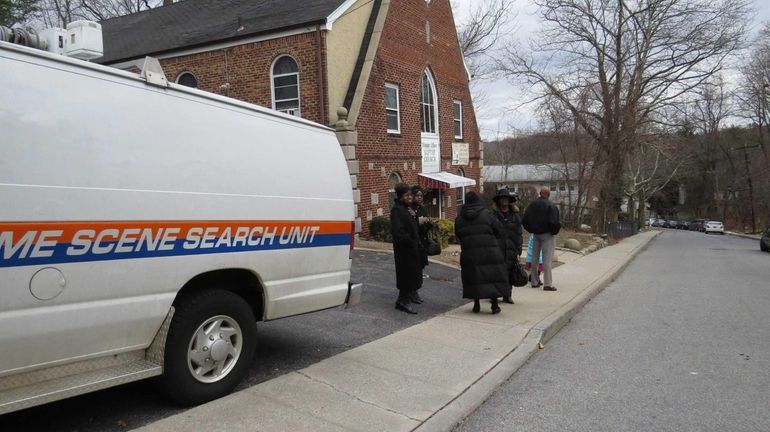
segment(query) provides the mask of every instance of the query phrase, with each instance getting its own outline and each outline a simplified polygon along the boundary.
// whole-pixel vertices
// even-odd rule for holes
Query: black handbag
[[[518,257],[514,257],[514,264],[511,270],[510,281],[514,287],[522,287],[526,285],[529,281],[529,276],[520,263]]]
[[[434,227],[428,231],[428,239],[426,251],[429,256],[441,255],[441,247],[440,238],[437,227]]]

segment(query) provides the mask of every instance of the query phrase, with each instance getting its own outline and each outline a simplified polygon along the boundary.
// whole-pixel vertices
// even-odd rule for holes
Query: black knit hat
[[[480,202],[480,198],[478,194],[474,191],[470,191],[465,194],[465,201],[464,199],[465,204],[472,204]]]

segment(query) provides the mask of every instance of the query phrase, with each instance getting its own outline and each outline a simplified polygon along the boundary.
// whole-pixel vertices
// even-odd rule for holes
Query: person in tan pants
[[[549,200],[551,190],[545,186],[540,189],[539,198],[530,204],[525,211],[523,219],[523,227],[534,236],[532,259],[532,270],[530,276],[530,280],[533,287],[539,287],[537,273],[541,250],[543,257],[543,273],[544,291],[554,291],[558,289],[553,285],[552,276],[552,270],[555,247],[555,238],[561,227],[559,210],[557,206]]]

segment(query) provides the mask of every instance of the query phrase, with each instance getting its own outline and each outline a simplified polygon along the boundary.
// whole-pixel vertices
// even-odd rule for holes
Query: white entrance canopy
[[[476,180],[447,172],[439,172],[437,173],[421,173],[418,175],[418,179],[421,186],[432,189],[449,189],[476,185]]]

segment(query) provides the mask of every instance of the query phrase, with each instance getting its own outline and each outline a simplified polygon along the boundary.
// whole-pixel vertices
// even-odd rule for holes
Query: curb
[[[737,237],[749,239],[754,240],[760,240],[762,236],[748,234],[738,233],[729,231],[725,231],[726,234]]]
[[[539,349],[541,334],[535,330],[531,330],[519,345],[484,375],[461,394],[439,411],[435,413],[412,432],[440,432],[450,430],[475,411],[489,398],[493,392],[503,384],[535,354]]]
[[[625,262],[611,270],[585,290],[573,298],[570,302],[535,325],[529,332],[522,342],[484,375],[448,404],[413,430],[413,432],[435,432],[451,430],[477,409],[504,383],[516,372],[527,363],[529,359],[539,351],[541,344],[545,344],[549,340],[577,314],[590,300],[601,292],[622,273],[639,254],[645,250],[661,233],[657,234],[631,252]]]

